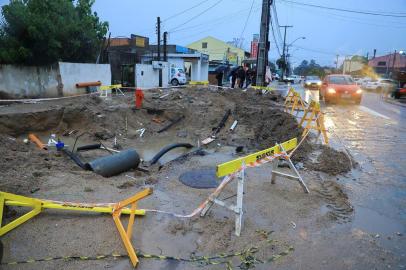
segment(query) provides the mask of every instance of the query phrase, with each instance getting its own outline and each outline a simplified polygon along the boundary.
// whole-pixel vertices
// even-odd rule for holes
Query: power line
[[[320,54],[331,55],[336,56],[337,54],[338,53],[329,52],[321,50],[308,48],[306,47],[299,46],[295,45],[292,45],[290,46],[298,48],[312,52],[318,53]],[[351,55],[353,54],[341,53],[339,54],[344,55]]]
[[[380,24],[370,23],[355,17],[346,16],[326,11],[322,11],[324,12],[316,15],[320,15],[329,19],[334,19],[338,20],[343,21],[343,19],[347,19],[344,21],[352,22],[360,24],[390,28],[395,28],[402,29],[406,28],[406,25],[401,23],[396,22],[392,22],[392,24],[391,25],[385,24]],[[311,8],[303,7],[297,7],[298,9],[314,14],[314,12]],[[398,24],[399,25],[394,25],[394,24]],[[389,23],[391,22],[386,22]]]
[[[239,19],[239,17],[233,16],[231,19],[226,17],[228,17],[233,15],[236,13],[232,13],[228,15],[227,15],[217,19],[217,20],[210,22],[209,24],[207,23],[203,23],[198,25],[204,25],[205,27],[202,31],[184,36],[178,36],[172,41],[181,40],[179,39],[185,40],[183,39],[194,37],[204,33],[212,30],[216,28],[220,25],[225,23],[229,23],[232,21]],[[255,12],[259,11],[260,7],[254,9],[254,13]],[[214,23],[214,26],[207,28],[207,26],[212,24],[212,22]],[[171,33],[176,33],[179,31],[175,30],[177,31],[175,31]],[[247,11],[245,8],[244,11]],[[216,22],[216,21],[220,21],[221,22]],[[240,13],[241,11],[237,12]],[[182,28],[185,29],[187,28]]]
[[[275,28],[273,24],[272,15],[271,17],[271,21],[270,19],[272,34],[274,42],[275,46],[276,44],[277,51],[279,55],[280,56],[281,56],[280,47],[279,49],[278,43],[275,37],[275,31],[274,27]]]
[[[227,15],[224,15],[220,17],[213,19],[211,19],[195,25],[189,26],[183,28],[177,29],[171,32],[171,33],[175,33],[190,29],[197,28],[201,26],[206,26],[217,22],[226,21],[230,19],[228,17],[236,15],[240,13],[244,13],[248,10],[244,8],[245,9],[240,10],[236,12],[231,13]],[[259,10],[258,6],[254,11],[255,12]],[[238,18],[238,19],[240,18],[236,17],[234,18]]]
[[[275,0],[272,6],[272,9],[274,17],[275,21],[274,19],[276,25],[275,26],[279,40],[280,43],[283,43],[283,40],[282,35],[280,31],[280,26],[279,22],[278,17],[276,6],[276,2]]]
[[[252,3],[247,17],[242,31],[240,35],[240,46],[238,47],[242,47],[242,46],[243,40],[242,42],[243,35],[245,31],[247,25],[252,12],[253,7],[255,2],[255,0],[252,0]]]
[[[202,1],[195,5],[182,11],[171,16],[163,20],[162,22],[165,22],[174,18],[187,12],[188,11],[189,11],[209,1],[210,0],[206,0]]]
[[[366,15],[382,16],[387,17],[406,18],[406,14],[404,13],[391,14],[385,13],[381,13],[369,11],[354,10],[338,8],[325,6],[311,4],[293,1],[287,0],[281,0],[281,1],[294,4],[296,5],[300,5],[312,7],[321,9],[325,9],[339,11],[344,12],[361,14]],[[401,15],[396,15],[398,14],[403,14]]]
[[[224,0],[220,0],[218,1],[217,2],[206,9],[199,13],[195,16],[191,18],[179,25],[175,27],[168,31],[170,32],[186,24],[202,15],[219,4]]]

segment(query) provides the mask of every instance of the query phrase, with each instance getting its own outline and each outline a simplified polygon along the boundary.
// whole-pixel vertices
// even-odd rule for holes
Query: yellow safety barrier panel
[[[281,144],[276,144],[274,147],[263,150],[244,157],[221,164],[217,166],[217,176],[225,176],[222,182],[220,183],[215,192],[210,195],[200,214],[202,216],[206,215],[214,204],[221,206],[231,211],[235,214],[235,234],[240,237],[241,230],[243,223],[243,202],[245,175],[246,168],[257,167],[267,163],[272,163],[271,184],[275,183],[277,177],[281,177],[297,181],[303,189],[305,193],[309,193],[309,190],[291,160],[287,152],[288,151],[297,148],[297,137]],[[237,185],[236,200],[235,204],[225,200],[219,199],[221,192],[227,184],[231,182],[234,177],[237,177]],[[292,174],[284,172],[278,170],[278,166],[281,159],[287,162]]]
[[[121,94],[119,95],[125,96],[123,92],[121,90],[122,86],[121,84],[117,84],[115,85],[104,85],[99,87],[100,93],[101,91],[100,96],[104,98],[108,98],[110,94],[111,96],[112,91],[115,91],[116,95]]]
[[[317,130],[318,132],[318,136],[323,135],[324,140],[325,144],[329,144],[329,140],[327,135],[327,131],[324,124],[324,116],[322,112],[321,113],[320,104],[317,102],[312,100],[309,105],[306,109],[302,118],[299,124],[300,127],[301,125],[304,129],[303,136],[307,133],[312,129]]]
[[[100,86],[99,90],[100,89],[102,91],[110,90],[120,88],[123,86],[121,84],[117,84],[115,85],[104,85]]]
[[[209,81],[191,81],[190,80],[189,85],[208,85],[209,83]]]
[[[106,213],[112,214],[114,220],[129,256],[134,267],[137,266],[138,260],[130,240],[132,233],[132,229],[135,215],[145,215],[145,210],[141,209],[137,209],[137,202],[141,199],[153,193],[153,191],[150,187],[125,200],[115,203],[103,203],[99,204],[85,203],[63,202],[57,201],[45,200],[17,195],[5,192],[0,192],[0,236],[1,236],[39,214],[44,209],[51,209],[75,211]],[[32,210],[25,214],[2,226],[2,219],[5,206],[15,206],[32,208]],[[121,214],[129,214],[130,216],[126,233],[120,219]],[[125,207],[131,204],[130,208]]]
[[[298,92],[297,92],[292,88],[290,88],[287,96],[286,97],[284,105],[285,107],[285,112],[289,112],[290,110],[290,114],[293,114],[296,110],[296,115],[297,115],[299,111],[304,111],[306,108],[305,103]]]
[[[281,145],[285,151],[293,150],[297,145],[297,137],[290,140],[283,143],[279,145],[254,153],[247,156],[243,157],[217,165],[216,169],[216,173],[218,177],[222,177],[233,173],[237,171],[241,168],[243,164],[249,164],[257,161],[267,156],[271,156],[274,154],[279,154],[282,150],[280,146]]]

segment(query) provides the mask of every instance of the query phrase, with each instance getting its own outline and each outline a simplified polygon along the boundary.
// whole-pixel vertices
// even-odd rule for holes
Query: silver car
[[[304,87],[307,89],[311,89],[320,90],[322,84],[321,79],[317,76],[306,76],[304,82]]]

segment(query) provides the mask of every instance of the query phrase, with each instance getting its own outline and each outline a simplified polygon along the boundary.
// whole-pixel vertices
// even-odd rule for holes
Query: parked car
[[[276,73],[272,73],[272,80],[279,80],[279,74]]]
[[[406,84],[404,84],[402,88],[398,88],[394,90],[391,94],[392,97],[396,99],[399,99],[403,97],[406,97]]]
[[[297,75],[293,75],[289,76],[293,79],[293,83],[296,84],[300,84],[302,81],[301,76]]]
[[[170,83],[174,86],[186,84],[187,78],[186,80],[186,75],[183,69],[184,68],[176,67],[171,67],[170,72]]]
[[[317,76],[306,76],[304,82],[304,87],[307,89],[311,89],[320,90],[320,88],[322,84],[321,79]]]
[[[342,99],[354,100],[356,104],[360,104],[362,96],[362,91],[352,78],[351,76],[347,75],[340,75],[329,75],[325,77],[322,83],[320,94],[326,103],[336,102]]]
[[[360,85],[361,88],[364,89],[365,89],[367,83],[371,81],[373,79],[369,77],[363,77],[365,78],[361,78],[357,84]]]
[[[383,90],[388,91],[392,91],[396,88],[397,84],[395,81],[388,79],[378,79],[376,80],[372,80],[366,83],[363,88],[366,90],[376,91],[378,92],[382,92]]]

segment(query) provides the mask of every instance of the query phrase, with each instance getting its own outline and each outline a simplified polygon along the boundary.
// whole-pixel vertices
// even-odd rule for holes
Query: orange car
[[[352,77],[348,75],[335,74],[333,75],[329,75],[325,77],[322,83],[320,94],[324,99],[326,103],[336,102],[342,99],[354,100],[356,104],[360,104],[362,96],[362,91],[359,87],[355,82]]]

